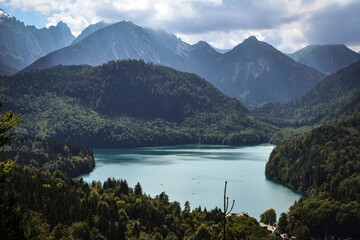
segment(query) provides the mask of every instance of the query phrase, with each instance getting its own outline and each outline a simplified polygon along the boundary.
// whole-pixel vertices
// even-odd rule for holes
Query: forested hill
[[[313,130],[308,133],[276,147],[271,154],[269,161],[266,166],[265,174],[269,178],[284,184],[299,191],[306,192],[313,196],[319,195],[320,192],[326,192],[336,199],[343,201],[360,201],[360,104],[358,104],[356,109],[352,115],[335,124],[320,127]]]
[[[286,104],[274,104],[272,103],[266,104],[254,110],[253,114],[264,121],[281,127],[292,126],[290,127],[312,126],[318,124],[327,124],[336,122],[344,113],[348,111],[359,98],[360,94],[360,62],[357,62],[329,76],[316,85],[315,88],[303,96]]]
[[[11,77],[0,79],[0,96],[6,108],[18,111],[26,120],[17,128],[19,132],[42,138],[50,138],[67,143],[93,146],[98,147],[122,147],[145,146],[191,143],[238,144],[256,144],[269,141],[269,137],[275,128],[256,120],[240,101],[226,96],[210,84],[196,75],[177,71],[170,68],[133,60],[115,61],[98,67],[80,66],[58,66],[47,69],[18,74]]]
[[[69,177],[76,177],[83,174],[89,173],[95,168],[95,163],[92,151],[90,147],[68,145],[54,141],[33,138],[25,135],[18,135],[12,139],[12,141],[7,145],[0,148],[0,161],[8,159],[15,159],[18,155],[18,164],[31,166],[44,171],[48,171],[52,173],[59,169]]]
[[[266,177],[288,186],[296,190],[308,193],[311,197],[301,199],[291,207],[289,213],[284,217],[290,220],[286,230],[304,239],[331,237],[342,239],[360,239],[360,231],[358,227],[360,223],[360,101],[356,102],[342,118],[338,123],[317,128],[301,136],[277,146],[271,154],[265,170]]]

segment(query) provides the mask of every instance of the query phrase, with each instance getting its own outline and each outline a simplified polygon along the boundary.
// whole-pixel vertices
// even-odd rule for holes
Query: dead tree
[[[234,199],[231,207],[230,210],[228,210],[229,204],[228,205],[229,199],[230,198],[226,197],[226,193],[227,181],[225,181],[224,196],[224,213],[223,218],[224,224],[223,229],[224,227],[224,238],[222,239],[226,240],[226,215],[230,213],[231,213],[232,210],[234,206],[235,201]]]

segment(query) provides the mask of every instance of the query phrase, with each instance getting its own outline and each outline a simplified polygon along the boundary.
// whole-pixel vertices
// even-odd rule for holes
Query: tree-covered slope
[[[91,172],[95,168],[95,163],[91,147],[72,146],[49,140],[36,139],[29,136],[19,135],[14,138],[7,146],[0,148],[0,159],[15,159],[18,155],[18,163],[21,165],[25,165],[32,166],[43,171],[49,171],[52,173],[59,169],[69,177],[74,177]]]
[[[51,174],[27,167],[16,167],[11,174],[11,180],[4,189],[1,189],[3,194],[8,194],[13,191],[17,193],[23,220],[17,228],[25,235],[26,239],[87,239],[91,240],[104,239],[175,239],[223,239],[223,214],[219,208],[209,210],[197,208],[192,211],[188,209],[182,210],[183,203],[169,201],[169,197],[163,192],[153,198],[143,193],[140,183],[133,188],[129,187],[125,180],[109,179],[103,183],[94,181],[91,185],[81,180],[71,180],[59,172]],[[259,224],[253,217],[237,217],[233,216],[227,219],[227,239],[274,239]],[[10,229],[16,226],[9,226]]]
[[[266,166],[265,175],[269,178],[279,182],[299,191],[302,191],[314,196],[318,195],[322,192],[326,192],[336,199],[344,202],[355,201],[360,201],[360,102],[338,123],[317,128],[301,136],[277,146],[270,155],[269,161]]]
[[[262,120],[275,125],[283,127],[289,126],[291,127],[312,126],[318,124],[323,124],[334,123],[345,112],[359,99],[360,93],[360,62],[357,62],[329,76],[316,85],[310,92],[297,99],[285,104],[277,104],[269,103],[257,108],[253,112],[254,115]]]
[[[274,128],[255,119],[241,102],[226,96],[207,82],[196,75],[177,71],[169,68],[132,60],[125,61],[111,62],[99,67],[77,66],[59,66],[44,70],[18,74],[10,78],[2,78],[0,95],[8,108],[16,110],[27,119],[16,131],[38,137],[55,139],[67,143],[93,146],[98,147],[120,147],[162,145],[190,143],[243,144],[255,144],[268,141]]]
[[[298,191],[306,192],[311,197],[303,198],[290,207],[290,211],[284,217],[288,219],[287,232],[294,234],[300,239],[332,237],[343,239],[349,238],[354,239],[360,238],[360,231],[358,227],[360,222],[360,119],[360,100],[343,115],[340,121],[335,124],[320,127],[294,139],[277,146],[271,154],[265,170],[266,177],[288,186]]]

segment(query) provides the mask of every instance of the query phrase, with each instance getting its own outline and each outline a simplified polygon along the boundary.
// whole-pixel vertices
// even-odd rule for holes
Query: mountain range
[[[56,26],[52,26],[48,28],[37,29],[35,26],[25,26],[23,22],[21,22],[14,17],[10,17],[7,13],[0,9],[0,67],[0,75],[10,75],[15,73],[27,66],[39,58],[55,50],[69,45],[75,38],[66,24],[60,21]]]
[[[175,36],[163,30],[155,30],[138,26],[130,22],[124,21],[110,25],[100,23],[87,27],[72,45],[53,52],[39,59],[22,71],[47,68],[56,65],[85,65],[98,66],[111,60],[126,59],[141,59],[145,61],[172,67],[178,70],[194,73],[206,79],[226,94],[241,100],[247,107],[252,108],[267,102],[286,102],[307,92],[323,78],[324,74],[298,63],[266,43],[259,41],[254,37],[250,37],[233,49],[223,54],[217,51],[207,43],[202,41],[192,45],[184,42]]]
[[[289,55],[290,57],[299,62],[318,70],[323,73],[328,75],[337,71],[357,61],[360,61],[360,55],[348,48],[342,44],[335,45],[310,45]]]
[[[113,24],[101,22],[88,26],[75,40],[66,24],[59,22],[56,27],[37,29],[33,26],[26,26],[21,22],[1,11],[0,18],[0,30],[6,34],[1,34],[0,39],[1,44],[0,51],[0,75],[10,75],[29,64],[34,62],[22,71],[28,71],[32,69],[41,69],[57,65],[86,65],[97,66],[112,60],[127,59],[136,59],[172,67],[178,70],[194,73],[206,79],[227,95],[239,99],[250,109],[266,103],[284,103],[301,96],[313,88],[327,74],[332,73],[353,62],[360,59],[360,56],[343,45],[311,45],[287,56],[265,42],[259,41],[254,37],[250,37],[232,49],[225,51],[217,50],[204,41],[191,45],[164,30],[155,30],[148,28],[143,28],[132,23],[124,21]]]

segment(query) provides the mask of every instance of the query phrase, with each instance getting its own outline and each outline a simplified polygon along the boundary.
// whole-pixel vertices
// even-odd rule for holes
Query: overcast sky
[[[189,43],[195,43],[200,40],[205,40],[217,48],[230,49],[240,43],[249,36],[254,35],[260,40],[265,41],[282,51],[288,53],[299,49],[309,44],[332,44],[343,43],[356,51],[360,51],[360,0],[355,0],[0,0],[0,7],[10,15],[30,25],[34,25],[39,28],[54,25],[60,20],[66,23],[71,29],[74,35],[78,35],[84,28],[99,21],[103,21],[111,23],[124,20],[131,21],[138,25],[153,28],[162,28],[176,35]]]

